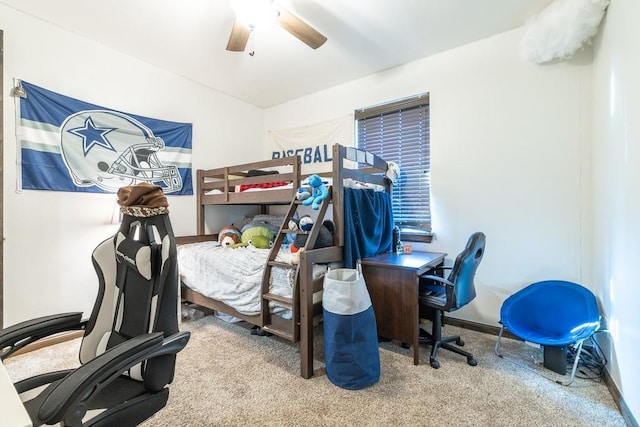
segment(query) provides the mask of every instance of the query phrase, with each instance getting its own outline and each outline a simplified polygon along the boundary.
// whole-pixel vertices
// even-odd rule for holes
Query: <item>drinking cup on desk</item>
[[[412,245],[408,244],[404,244],[403,247],[403,253],[406,254],[411,254],[412,252]]]

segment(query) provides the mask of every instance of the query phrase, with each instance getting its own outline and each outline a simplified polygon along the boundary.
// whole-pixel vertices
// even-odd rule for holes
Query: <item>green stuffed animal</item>
[[[269,228],[261,226],[253,226],[255,227],[250,227],[243,231],[241,237],[241,242],[232,246],[233,248],[244,247],[250,245],[260,249],[269,249],[272,245],[275,238],[274,232],[269,229]]]

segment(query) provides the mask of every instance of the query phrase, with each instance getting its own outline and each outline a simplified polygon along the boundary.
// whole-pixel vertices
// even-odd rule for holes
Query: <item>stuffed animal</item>
[[[294,231],[302,230],[307,232],[311,230],[314,222],[310,215],[304,215],[300,218],[294,217],[289,220],[288,227],[289,230]]]
[[[297,200],[302,201],[307,199],[311,197],[311,194],[309,190],[303,187],[302,187],[298,189],[295,196]]]
[[[295,216],[290,219],[288,223],[288,230],[293,231],[298,231],[299,229],[299,219],[297,218],[297,214],[296,212]]]
[[[322,224],[313,249],[314,249],[332,246],[334,243],[334,237],[335,227],[334,223],[330,220],[325,220]],[[298,234],[291,245],[291,252],[296,253],[305,246],[308,236],[309,235],[303,234]]]
[[[310,231],[313,226],[313,219],[308,215],[303,215],[299,220],[298,224],[298,228],[303,231],[307,231],[306,232]]]
[[[233,225],[235,224],[231,224],[224,227],[219,231],[218,238],[218,242],[221,246],[225,247],[229,247],[238,243],[241,242],[241,233],[239,229]]]
[[[288,226],[289,230],[293,231],[293,233],[288,233],[294,236],[292,237],[290,244],[290,249],[291,253],[297,253],[302,246],[296,246],[295,243],[298,235],[297,235],[296,231],[302,231],[300,224],[300,218],[294,217],[289,221]],[[312,218],[308,215],[304,215],[303,218],[305,218],[305,227],[309,229],[304,231],[310,230],[313,226],[313,222]],[[306,242],[306,235],[305,240]]]
[[[299,229],[298,226],[299,220],[295,217],[294,217],[288,221],[288,231],[290,231],[285,234],[285,236],[283,240],[283,244],[290,245],[294,240],[296,235],[296,231],[300,230]]]
[[[315,174],[308,176],[308,183],[311,187],[311,196],[303,200],[302,204],[306,206],[311,206],[314,210],[318,210],[321,202],[328,197],[329,192],[327,187],[319,176]]]
[[[250,227],[241,233],[241,242],[231,247],[242,247],[250,245],[260,249],[268,249],[272,246],[275,236],[272,230],[266,227],[260,226],[253,227]]]
[[[400,168],[398,164],[394,162],[390,161],[387,164],[387,170],[385,174],[385,175],[391,182],[393,184],[397,181],[400,176]]]

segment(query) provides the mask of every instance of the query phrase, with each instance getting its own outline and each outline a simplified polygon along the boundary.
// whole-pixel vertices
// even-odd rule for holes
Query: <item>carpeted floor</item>
[[[317,328],[314,376],[307,381],[299,376],[299,353],[296,346],[276,338],[251,335],[246,326],[226,323],[210,315],[201,319],[182,322],[182,329],[192,331],[191,341],[178,356],[175,378],[167,407],[143,424],[148,427],[163,426],[360,426],[404,425],[431,426],[441,425],[466,426],[625,426],[624,421],[605,384],[577,378],[571,386],[562,386],[496,356],[493,350],[497,337],[447,325],[444,332],[448,334],[461,333],[466,343],[465,348],[473,353],[479,363],[475,368],[467,365],[465,358],[442,350],[437,354],[442,368],[433,370],[428,363],[429,346],[421,350],[421,365],[413,366],[411,352],[395,342],[380,343],[381,373],[380,381],[364,390],[350,391],[334,386],[324,374],[321,327]],[[44,366],[54,365],[56,369],[73,365],[77,358],[78,340],[5,360],[6,369],[14,380],[32,375]],[[529,363],[533,349],[521,342],[506,339],[502,347],[504,353]],[[563,378],[547,369],[537,368],[554,379]]]

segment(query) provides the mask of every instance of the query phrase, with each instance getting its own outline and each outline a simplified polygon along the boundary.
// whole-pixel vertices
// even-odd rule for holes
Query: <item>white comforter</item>
[[[233,249],[219,246],[217,242],[203,242],[178,246],[178,263],[181,280],[188,287],[208,297],[225,303],[245,315],[260,314],[262,274],[269,254],[268,249],[258,249],[252,246],[242,247]],[[270,292],[276,294],[288,297],[292,297],[294,270],[274,267],[272,272]],[[280,262],[290,263],[293,255],[287,251],[282,250],[275,259]]]

